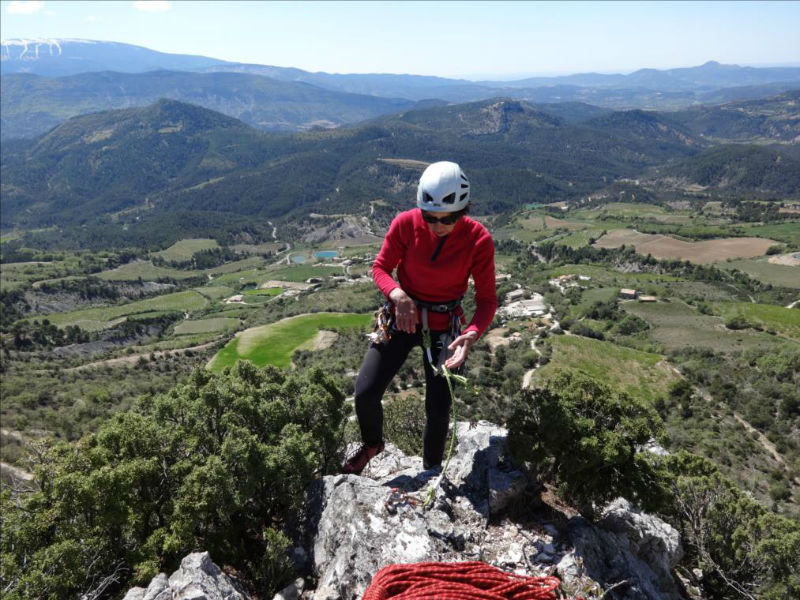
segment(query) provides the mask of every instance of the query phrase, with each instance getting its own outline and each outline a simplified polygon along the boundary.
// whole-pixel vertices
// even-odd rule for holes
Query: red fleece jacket
[[[467,292],[469,276],[474,279],[476,311],[463,333],[473,330],[482,335],[490,325],[497,308],[493,242],[490,234],[483,225],[467,217],[462,217],[448,235],[442,238],[435,235],[424,221],[420,209],[416,208],[397,215],[392,222],[372,270],[373,278],[377,286],[387,298],[393,289],[400,287],[413,298],[428,302],[445,302],[461,298]],[[449,328],[448,314],[428,312],[429,327],[433,330],[445,330]],[[399,284],[391,276],[396,267]]]

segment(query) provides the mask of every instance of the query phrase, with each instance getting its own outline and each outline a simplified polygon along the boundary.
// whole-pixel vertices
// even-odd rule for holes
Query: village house
[[[506,294],[505,298],[506,304],[524,298],[527,292],[521,288],[512,291]]]
[[[639,293],[634,289],[622,288],[619,294],[621,298],[628,299],[636,299]]]

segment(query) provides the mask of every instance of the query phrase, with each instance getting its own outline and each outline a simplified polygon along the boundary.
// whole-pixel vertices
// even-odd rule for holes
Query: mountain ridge
[[[35,136],[73,116],[106,110],[148,105],[163,97],[199,105],[238,118],[259,129],[275,131],[294,131],[317,127],[333,127],[365,120],[382,114],[411,108],[414,103],[407,100],[361,95],[323,89],[303,82],[285,82],[262,76],[223,72],[215,73],[195,73],[163,70],[144,73],[121,73],[110,71],[84,73],[53,79],[28,73],[4,76],[0,97],[2,108],[2,139]]]

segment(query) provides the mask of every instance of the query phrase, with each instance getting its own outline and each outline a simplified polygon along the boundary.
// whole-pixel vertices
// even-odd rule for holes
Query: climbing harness
[[[441,375],[444,364],[450,354],[448,347],[461,333],[461,316],[458,312],[461,302],[461,298],[441,303],[432,303],[416,299],[412,298],[420,312],[423,346],[428,362],[436,375]],[[433,360],[432,351],[433,347],[428,320],[428,312],[449,313],[449,331],[440,334],[436,344],[439,348],[437,360]]]
[[[412,564],[401,564],[386,566],[376,573],[361,600],[435,600],[557,600],[556,591],[560,586],[560,579],[551,576],[537,577],[508,573],[482,562],[473,561],[457,563],[445,563],[427,562]]]

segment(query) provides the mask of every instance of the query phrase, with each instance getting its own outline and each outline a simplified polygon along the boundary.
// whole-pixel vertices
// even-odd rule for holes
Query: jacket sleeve
[[[480,337],[489,328],[496,312],[498,304],[496,290],[494,255],[494,246],[491,236],[487,233],[481,237],[476,246],[476,251],[471,271],[474,283],[476,310],[470,322],[463,332],[476,331]]]
[[[372,268],[372,277],[379,290],[388,298],[391,291],[401,286],[392,278],[392,273],[399,263],[403,256],[407,247],[403,233],[403,219],[399,216],[393,220],[385,237],[381,248]]]

